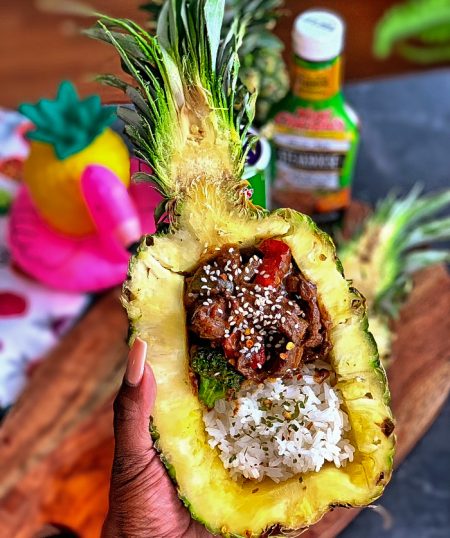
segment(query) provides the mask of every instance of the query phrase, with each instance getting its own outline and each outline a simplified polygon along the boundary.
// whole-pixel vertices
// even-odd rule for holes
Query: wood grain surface
[[[116,292],[111,292],[97,303],[47,359],[38,367],[27,388],[0,428],[0,537],[33,538],[48,522],[71,528],[82,538],[98,538],[106,508],[113,443],[112,432],[112,400],[122,377],[126,352],[125,339],[127,323]],[[450,333],[450,278],[444,267],[435,267],[417,275],[413,291],[396,325],[396,337],[394,345],[394,361],[389,373],[394,411],[397,421],[398,448],[395,463],[399,464],[431,425],[448,394],[450,378],[447,340]],[[333,538],[359,513],[357,509],[337,509],[324,517],[322,521],[303,534],[307,538]]]
[[[121,92],[100,85],[93,80],[96,74],[106,72],[120,72],[117,56],[111,48],[82,36],[80,30],[91,25],[95,19],[67,13],[63,5],[75,4],[75,0],[2,0],[0,23],[0,77],[0,106],[15,108],[21,102],[34,101],[42,97],[53,97],[60,81],[65,78],[73,80],[83,95],[94,92],[100,93],[105,103],[123,99]],[[318,5],[338,11],[347,21],[346,80],[353,80],[423,69],[395,55],[384,61],[377,60],[372,54],[372,45],[374,28],[384,11],[400,0],[363,1],[359,0],[322,0]],[[146,0],[77,0],[81,4],[90,5],[94,10],[114,16],[133,18],[141,24],[146,22],[146,14],[137,8]],[[291,28],[295,16],[306,9],[318,6],[317,0],[286,0],[286,16],[280,20],[277,32],[286,44],[286,59],[290,57]]]

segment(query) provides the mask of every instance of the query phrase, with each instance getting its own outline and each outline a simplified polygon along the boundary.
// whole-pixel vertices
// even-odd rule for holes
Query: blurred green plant
[[[422,64],[428,64],[450,61],[450,0],[409,0],[406,2],[392,7],[385,13],[375,29],[374,42],[373,46],[375,55],[382,59],[391,55],[394,51],[410,61]]]

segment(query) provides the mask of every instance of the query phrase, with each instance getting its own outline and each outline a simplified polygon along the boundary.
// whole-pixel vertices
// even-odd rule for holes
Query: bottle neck
[[[305,101],[319,105],[323,103],[327,103],[331,100],[341,97],[342,73],[341,74],[342,59],[340,55],[330,60],[319,62],[310,62],[295,55],[293,69],[293,93],[299,98]]]

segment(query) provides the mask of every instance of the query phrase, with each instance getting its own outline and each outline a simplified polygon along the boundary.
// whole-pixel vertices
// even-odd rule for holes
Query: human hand
[[[110,489],[109,510],[103,527],[102,538],[206,538],[212,536],[200,524],[192,520],[187,510],[182,504],[170,479],[153,445],[149,432],[149,418],[153,409],[156,395],[156,381],[150,368],[145,362],[147,343],[137,338],[129,354],[127,367],[123,382],[114,403],[114,426],[115,448]]]

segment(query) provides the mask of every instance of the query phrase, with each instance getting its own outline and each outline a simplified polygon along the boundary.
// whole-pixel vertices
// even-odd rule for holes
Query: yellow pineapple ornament
[[[115,119],[115,110],[101,106],[100,98],[95,94],[83,100],[79,99],[75,88],[71,82],[65,80],[60,86],[55,100],[42,99],[36,104],[24,104],[19,107],[20,112],[34,123],[35,129],[26,134],[30,142],[30,154],[24,166],[24,181],[27,185],[33,201],[40,215],[55,229],[66,234],[77,236],[86,235],[95,231],[95,227],[82,196],[81,185],[82,173],[88,165],[96,164],[107,166],[127,188],[130,181],[130,164],[128,150],[120,136],[107,126]]]

